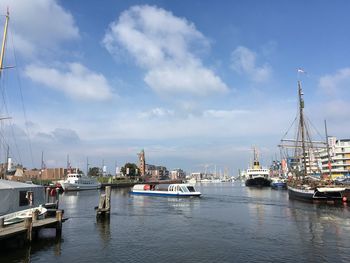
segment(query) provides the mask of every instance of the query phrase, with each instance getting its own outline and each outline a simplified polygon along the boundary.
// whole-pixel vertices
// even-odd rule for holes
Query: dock
[[[38,219],[37,214],[33,213],[32,217],[25,218],[23,222],[21,222],[5,226],[3,220],[0,221],[0,242],[6,241],[9,239],[14,238],[18,239],[19,238],[26,242],[32,242],[35,238],[40,230],[44,228],[52,228],[56,229],[56,237],[61,236],[62,230],[62,223],[67,219],[63,219],[63,210],[56,210],[54,217],[50,217],[42,219]]]

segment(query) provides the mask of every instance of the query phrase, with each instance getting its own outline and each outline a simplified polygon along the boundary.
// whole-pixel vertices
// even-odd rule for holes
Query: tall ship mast
[[[304,96],[302,89],[301,81],[298,79],[298,126],[295,140],[291,139],[281,139],[282,142],[279,146],[283,148],[294,148],[294,155],[290,161],[290,176],[288,183],[288,193],[290,199],[296,199],[304,201],[340,201],[344,201],[343,196],[345,188],[328,185],[318,177],[313,176],[317,167],[317,154],[321,148],[325,148],[326,143],[322,141],[312,141],[304,113],[304,109],[305,105],[303,96]]]

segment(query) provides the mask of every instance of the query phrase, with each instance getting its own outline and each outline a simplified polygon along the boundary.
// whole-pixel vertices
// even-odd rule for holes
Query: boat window
[[[19,206],[25,206],[32,205],[34,201],[33,196],[33,192],[31,191],[20,191],[19,194]]]
[[[195,192],[195,190],[193,186],[187,186],[188,191],[191,192]]]

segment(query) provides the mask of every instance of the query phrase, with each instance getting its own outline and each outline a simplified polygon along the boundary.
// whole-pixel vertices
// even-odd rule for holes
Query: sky
[[[350,60],[350,3],[346,1],[273,1],[233,1],[217,0],[187,1],[69,0],[0,0],[1,28],[4,24],[7,6],[10,13],[9,29],[3,71],[1,77],[1,116],[12,118],[1,121],[1,142],[0,161],[5,160],[7,145],[14,161],[29,168],[40,167],[42,154],[47,167],[66,167],[67,155],[72,165],[85,171],[88,159],[89,167],[106,165],[109,172],[129,161],[137,163],[137,154],[141,149],[145,150],[147,163],[166,166],[169,170],[182,167],[186,172],[225,170],[235,177],[240,169],[246,169],[252,157],[252,147],[257,147],[262,165],[267,166],[279,155],[278,144],[291,125],[297,113],[297,80],[301,79],[305,96],[305,113],[319,135],[324,137],[324,120],[327,119],[328,134],[340,138],[349,138]],[[301,68],[307,73],[298,75],[297,68]]]

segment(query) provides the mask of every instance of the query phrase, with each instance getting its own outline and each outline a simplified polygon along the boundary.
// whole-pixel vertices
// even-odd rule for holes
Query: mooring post
[[[111,197],[111,186],[106,186],[105,188],[105,192],[106,198],[105,205],[106,213],[110,213],[110,209]]]
[[[50,189],[51,188],[47,187],[45,192],[46,194],[45,198],[46,196],[46,203],[49,203],[50,199],[50,194],[49,196],[50,190]]]
[[[59,194],[60,188],[57,187],[56,190],[56,200],[55,201],[56,205],[56,209],[58,209],[59,203]]]
[[[0,228],[4,228],[4,218],[2,218],[4,217],[0,218]]]
[[[32,222],[36,222],[38,220],[39,210],[34,210],[32,213]]]
[[[32,217],[26,217],[24,220],[24,226],[27,230],[26,240],[30,242],[32,241]]]
[[[56,225],[56,236],[59,235],[57,236],[61,236],[62,230],[62,221],[63,215],[62,210],[57,210],[56,213],[57,224]]]

